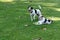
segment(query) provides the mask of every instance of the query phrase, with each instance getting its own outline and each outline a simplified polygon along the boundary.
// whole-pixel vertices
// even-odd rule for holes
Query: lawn
[[[32,40],[32,39],[41,37],[42,39],[43,40],[60,40],[60,0],[36,0],[38,1],[34,0],[32,2],[21,0],[14,0],[6,1],[8,0],[4,1],[6,0],[0,0],[0,40]],[[40,10],[42,10],[42,14],[47,18],[49,18],[53,20],[54,22],[52,24],[48,25],[39,25],[41,26],[33,25],[34,20],[33,22],[31,22],[28,10],[27,7],[30,5],[34,7],[34,8],[38,8],[38,5],[41,5],[42,9]],[[43,28],[46,28],[46,30],[43,30]],[[29,26],[24,26],[27,24]],[[36,19],[36,21],[37,21],[37,20]]]

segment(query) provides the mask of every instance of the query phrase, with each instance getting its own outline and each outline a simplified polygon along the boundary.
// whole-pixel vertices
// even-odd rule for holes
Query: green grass
[[[47,25],[42,25],[38,26],[31,24],[34,22],[31,22],[28,10],[27,9],[28,5],[32,5],[34,8],[38,8],[37,4],[38,5],[41,5],[42,7],[42,14],[46,17],[53,17],[51,16],[55,17],[59,17],[60,19],[60,11],[52,9],[55,8],[60,8],[60,0],[49,0],[41,1],[43,0],[38,1],[40,0],[34,1],[34,0],[31,2],[27,2],[26,4],[26,0],[24,3],[24,1],[20,1],[6,2],[0,2],[0,40],[32,40],[32,38],[36,38],[40,37],[44,40],[60,40],[60,20],[57,20],[52,23],[53,24]],[[48,29],[44,31],[43,29],[42,31],[42,28],[46,28]],[[26,24],[30,25],[26,27],[27,26],[23,26]]]

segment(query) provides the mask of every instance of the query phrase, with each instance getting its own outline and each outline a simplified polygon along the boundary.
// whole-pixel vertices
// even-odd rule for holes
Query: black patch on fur
[[[38,14],[37,14],[38,16],[40,15]]]
[[[47,21],[50,22],[50,20]]]
[[[45,19],[44,23],[46,23],[47,19]]]
[[[37,10],[35,10],[36,15],[37,14]]]
[[[38,16],[40,15],[38,14],[37,14],[37,10],[35,10],[35,12],[37,15]]]

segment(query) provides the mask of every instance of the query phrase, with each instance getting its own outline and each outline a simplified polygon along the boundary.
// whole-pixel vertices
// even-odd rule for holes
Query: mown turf
[[[60,40],[60,20],[54,20],[54,22],[52,24],[48,25],[42,25],[38,26],[31,24],[34,22],[31,22],[28,10],[27,9],[28,5],[32,5],[34,8],[38,8],[37,4],[38,5],[41,5],[42,7],[41,11],[42,9],[42,13],[45,17],[49,18],[47,17],[53,17],[51,16],[55,17],[60,18],[60,11],[54,9],[52,8],[60,9],[60,0],[33,0],[32,2],[26,1],[22,1],[16,0],[12,2],[4,2],[0,1],[0,40],[33,40],[31,39],[41,37],[42,39],[43,40]],[[43,28],[47,28],[47,30],[43,30]],[[27,24],[30,26],[23,26]]]

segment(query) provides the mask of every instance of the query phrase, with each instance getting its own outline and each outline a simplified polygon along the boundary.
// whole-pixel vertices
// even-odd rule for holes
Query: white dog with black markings
[[[39,19],[42,15],[41,12],[41,8],[39,4],[38,8],[39,6],[39,9],[34,9],[34,8],[30,6],[29,5],[28,10],[30,13],[31,21],[35,20],[36,14],[38,17],[38,21]]]
[[[33,23],[33,24],[38,25],[47,24],[51,24],[53,21],[49,19],[44,18],[46,17],[41,16],[38,22]]]

